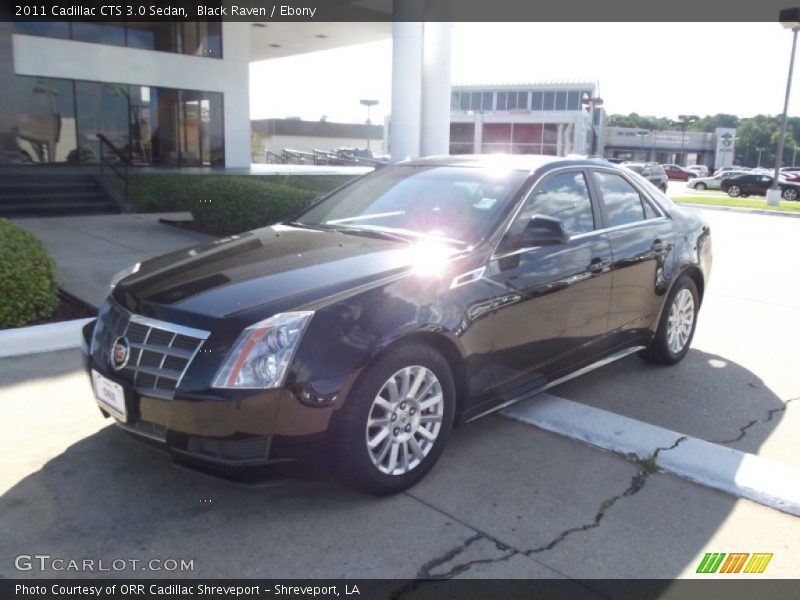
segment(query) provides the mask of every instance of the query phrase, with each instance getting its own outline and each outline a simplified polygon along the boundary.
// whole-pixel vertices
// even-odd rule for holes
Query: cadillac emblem
[[[126,338],[121,336],[115,339],[112,346],[110,357],[111,366],[118,371],[124,368],[128,363],[130,352],[129,342]]]

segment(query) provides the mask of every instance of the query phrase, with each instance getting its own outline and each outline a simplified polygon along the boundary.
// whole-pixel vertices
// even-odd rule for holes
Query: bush
[[[190,208],[196,224],[201,230],[223,235],[237,233],[271,224],[285,219],[299,212],[311,202],[316,195],[312,192],[287,186],[257,181],[255,177],[232,180],[229,176],[208,181],[198,193]]]
[[[4,219],[0,219],[0,328],[23,326],[33,321],[50,316],[56,311],[59,302],[54,263],[48,251],[36,237],[16,225]]]
[[[191,210],[197,200],[210,186],[219,191],[227,185],[233,188],[243,181],[255,184],[242,189],[253,191],[262,188],[264,195],[275,185],[294,188],[316,196],[326,193],[351,179],[352,175],[271,175],[267,176],[243,175],[185,174],[169,173],[161,174],[132,175],[129,184],[130,200],[137,212],[166,212]]]

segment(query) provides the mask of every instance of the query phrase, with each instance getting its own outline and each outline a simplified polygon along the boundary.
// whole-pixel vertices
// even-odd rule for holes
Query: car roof
[[[465,155],[437,156],[406,160],[394,164],[400,166],[456,166],[486,168],[497,168],[513,170],[520,170],[532,172],[544,167],[552,165],[565,166],[600,166],[618,168],[618,166],[603,159],[589,159],[578,156],[570,156],[562,157],[547,155],[521,154],[499,154]]]

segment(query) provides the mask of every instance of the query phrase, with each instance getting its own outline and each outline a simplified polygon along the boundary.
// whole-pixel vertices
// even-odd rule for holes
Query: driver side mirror
[[[521,233],[513,237],[507,237],[500,243],[500,251],[505,252],[510,252],[524,248],[563,244],[569,242],[570,236],[562,220],[557,218],[543,215],[534,215]]]

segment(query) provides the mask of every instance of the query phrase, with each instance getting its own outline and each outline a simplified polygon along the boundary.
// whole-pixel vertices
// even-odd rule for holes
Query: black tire
[[[455,411],[455,385],[448,363],[441,354],[431,347],[419,344],[401,344],[384,352],[366,367],[349,393],[337,419],[333,447],[337,473],[342,480],[374,495],[388,495],[400,492],[416,484],[432,469],[442,452],[452,428]],[[414,467],[402,474],[388,474],[381,471],[373,461],[367,448],[367,422],[375,399],[385,384],[394,374],[408,366],[422,366],[433,372],[441,385],[443,401],[443,414],[438,434],[426,456]]]
[[[666,184],[662,184],[660,187],[660,190],[665,194],[667,193],[668,187]]]
[[[782,194],[781,193],[783,199],[791,201],[796,201],[800,195],[797,189],[792,187],[788,187],[783,189]]]
[[[699,294],[695,282],[688,275],[682,275],[677,280],[664,305],[655,336],[647,348],[639,352],[639,357],[648,362],[664,365],[673,365],[681,361],[688,352],[696,329],[697,319],[699,308]],[[690,334],[682,349],[675,353],[669,346],[668,339],[668,323],[672,305],[679,293],[686,288],[691,293],[694,305],[694,316]]]
[[[700,190],[702,191],[707,189],[707,185],[701,182],[699,182],[695,184],[694,189],[696,190]]]
[[[731,185],[728,187],[727,194],[731,197],[739,197],[741,194],[741,188],[737,185]]]

